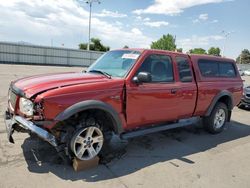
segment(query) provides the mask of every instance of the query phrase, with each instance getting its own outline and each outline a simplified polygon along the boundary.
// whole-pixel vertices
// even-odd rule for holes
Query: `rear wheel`
[[[204,127],[207,131],[213,134],[216,134],[222,132],[228,119],[228,109],[226,105],[224,103],[218,102],[210,115],[211,116],[206,117],[203,119]]]

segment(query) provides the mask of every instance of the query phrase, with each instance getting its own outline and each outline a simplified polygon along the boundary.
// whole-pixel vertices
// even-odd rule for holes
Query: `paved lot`
[[[16,145],[7,142],[5,129],[2,115],[0,119],[0,187],[65,187],[98,187],[102,188],[109,187],[124,188],[131,187],[200,187],[205,188],[218,187],[223,188],[234,187],[249,188],[250,186],[250,111],[235,108],[233,113],[232,122],[222,134],[218,135],[210,135],[201,129],[196,129],[193,127],[154,134],[138,138],[131,140],[126,148],[126,153],[113,161],[107,165],[100,165],[95,169],[79,173],[75,173],[71,167],[56,164],[52,162],[51,154],[54,152],[45,144],[28,138],[26,134],[15,134]],[[10,81],[24,76],[49,72],[76,71],[80,71],[82,68],[49,67],[17,65],[0,65],[0,115],[3,114],[6,106],[7,92]],[[40,151],[37,162],[32,154],[31,149]],[[250,78],[245,78],[250,84]]]

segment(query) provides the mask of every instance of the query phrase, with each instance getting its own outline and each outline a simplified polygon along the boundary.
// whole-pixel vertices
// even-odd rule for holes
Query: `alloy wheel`
[[[218,109],[215,115],[214,120],[214,126],[216,129],[220,129],[224,124],[226,119],[226,114],[224,110],[225,109]]]
[[[88,160],[92,159],[98,155],[101,150],[103,145],[104,139],[102,132],[99,128],[94,126],[89,126],[91,127],[84,128],[78,131],[73,137],[71,141],[71,149],[77,158],[81,160]]]

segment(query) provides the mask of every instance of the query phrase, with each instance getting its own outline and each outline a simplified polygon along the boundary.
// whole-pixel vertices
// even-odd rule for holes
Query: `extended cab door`
[[[178,92],[178,102],[179,100],[178,107],[178,119],[187,118],[192,116],[194,112],[196,107],[197,93],[197,86],[192,69],[192,64],[188,56],[189,55],[182,54],[178,54],[177,56],[176,54],[174,59],[176,63],[178,75],[177,73],[177,83],[179,87]]]
[[[176,120],[179,115],[179,103],[180,103],[178,95],[179,86],[175,81],[175,75],[174,62],[171,56],[164,52],[160,53],[148,52],[145,56],[140,65],[138,65],[131,78],[135,77],[141,72],[145,72],[150,73],[152,77],[152,81],[148,83],[139,83],[137,84],[131,80],[133,79],[128,80],[126,84],[126,91],[127,95],[126,100],[127,127],[129,129],[152,124],[163,122]]]

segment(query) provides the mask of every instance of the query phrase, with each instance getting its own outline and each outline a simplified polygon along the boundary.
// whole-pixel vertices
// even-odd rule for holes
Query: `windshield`
[[[140,52],[136,51],[128,50],[118,50],[116,51],[110,51],[106,53],[102,56],[93,64],[88,68],[87,72],[98,73],[98,70],[100,73],[100,71],[109,75],[113,77],[119,77],[121,78],[125,76],[134,64],[140,55]]]

